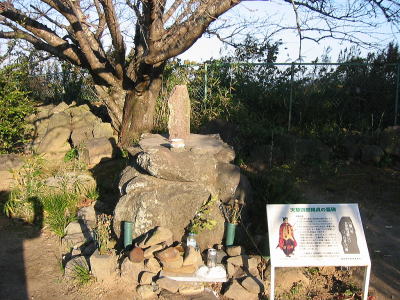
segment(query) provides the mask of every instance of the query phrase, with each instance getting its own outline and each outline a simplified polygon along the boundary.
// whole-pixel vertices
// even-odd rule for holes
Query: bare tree
[[[94,0],[9,0],[0,2],[0,39],[22,39],[30,43],[36,48],[89,71],[94,80],[97,94],[107,107],[114,128],[118,131],[120,144],[126,146],[141,133],[152,129],[156,100],[161,87],[161,76],[167,60],[180,54],[192,46],[219,16],[238,4],[239,0]],[[331,25],[329,34],[335,31],[334,24],[356,20],[363,22],[363,18],[370,18],[375,14],[383,14],[387,20],[398,25],[399,9],[398,0],[345,0],[347,10],[335,11],[335,0],[306,1],[280,0],[319,15],[321,21]],[[309,26],[318,30],[318,24],[310,21]]]
[[[44,0],[28,5],[22,2],[0,2],[1,23],[9,29],[0,32],[0,38],[13,39],[23,39],[31,43],[36,48],[50,53],[77,66],[88,69],[96,84],[96,91],[107,107],[113,126],[119,133],[121,145],[127,145],[140,133],[152,129],[156,101],[161,85],[161,75],[166,61],[185,51],[202,35],[206,28],[222,14],[239,2],[239,0],[204,0],[200,1],[190,0],[176,0],[166,8],[166,0],[128,0],[124,3],[113,0]],[[129,26],[134,28],[127,33],[134,31],[131,51],[127,55],[127,44],[126,39],[130,37],[122,32],[130,27],[121,28],[124,18],[130,20]],[[111,47],[106,49],[107,40],[111,40]]]

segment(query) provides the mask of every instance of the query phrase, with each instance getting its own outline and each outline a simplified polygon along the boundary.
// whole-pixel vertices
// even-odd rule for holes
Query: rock
[[[183,266],[192,265],[196,266],[197,267],[204,264],[200,252],[195,249],[194,247],[190,246],[189,246],[186,251],[186,254],[183,261]]]
[[[240,174],[240,181],[235,193],[235,199],[239,199],[246,204],[243,208],[242,211],[242,219],[245,221],[247,217],[251,218],[251,216],[246,216],[247,211],[249,206],[252,204],[253,198],[253,193],[251,185],[248,179],[244,174]]]
[[[182,267],[183,263],[183,257],[179,255],[174,259],[170,259],[166,260],[166,259],[160,261],[163,267],[163,269],[170,269],[170,270],[174,269],[178,269]]]
[[[80,223],[78,222],[71,222],[66,226],[65,231],[66,235],[77,234],[81,234],[82,232],[82,228]]]
[[[253,293],[251,293],[241,286],[237,280],[233,280],[231,284],[227,289],[224,294],[225,297],[235,300],[244,300],[242,299],[251,300],[258,300],[258,295]]]
[[[75,147],[79,147],[83,143],[84,143],[88,140],[95,138],[93,134],[94,128],[100,126],[101,120],[95,116],[92,112],[88,111],[80,106],[75,108],[73,111],[71,108],[70,112],[72,116],[71,125],[72,130],[71,139],[72,142]]]
[[[73,280],[77,280],[79,275],[78,273],[82,268],[87,270],[89,272],[90,269],[88,264],[84,256],[76,256],[66,262],[64,270],[64,277],[67,279]]]
[[[64,102],[62,102],[56,106],[49,111],[50,116],[52,114],[58,114],[56,113],[64,112],[69,106]]]
[[[64,111],[72,116],[72,125],[79,123],[78,120],[81,118],[77,118],[80,116],[88,112],[90,112],[90,109],[88,105],[86,104],[78,106],[71,106],[67,109]]]
[[[236,165],[225,163],[218,163],[216,173],[218,174],[217,179],[216,192],[221,200],[223,202],[227,202],[233,198],[240,181],[240,168]]]
[[[118,187],[121,195],[124,195],[126,192],[126,187],[129,182],[141,174],[135,167],[131,166],[127,166],[121,173]]]
[[[233,278],[237,272],[238,267],[234,267],[236,266],[234,265],[233,264],[228,262],[226,265],[227,272],[228,278]]]
[[[11,189],[14,182],[13,174],[12,171],[17,170],[24,165],[24,160],[19,156],[15,154],[0,154],[0,191],[7,191]]]
[[[196,154],[189,151],[179,152],[173,152],[166,148],[162,148],[148,152],[139,153],[137,160],[138,165],[151,175],[160,178],[168,180],[190,182],[202,182],[207,183],[215,181],[217,176],[216,167],[217,160],[212,156],[205,154]]]
[[[141,285],[150,285],[153,281],[153,277],[157,276],[156,275],[155,273],[144,271],[139,275],[140,277],[139,281]]]
[[[117,259],[115,255],[114,254],[106,255],[108,254],[102,255],[97,251],[96,251],[89,257],[90,261],[91,271],[98,281],[109,281],[113,275],[116,269],[116,263]]]
[[[392,155],[398,157],[400,157],[400,126],[393,126],[387,128],[381,133],[380,140],[380,145],[387,154]]]
[[[225,144],[223,148],[218,153],[214,154],[214,156],[217,160],[218,162],[225,163],[233,163],[233,162],[235,158],[235,153],[233,149],[227,145]]]
[[[134,247],[129,253],[129,260],[135,263],[138,263],[144,261],[144,251],[139,247]]]
[[[80,246],[87,241],[89,241],[93,240],[93,234],[92,232],[85,224],[77,222],[70,222],[65,229],[65,235],[63,238],[63,243],[64,243],[70,246]]]
[[[106,138],[110,138],[114,136],[114,131],[110,123],[104,123],[102,122],[93,127],[93,137],[96,138],[100,138],[104,137]]]
[[[176,268],[167,265],[163,267],[163,271],[166,273],[181,274],[187,274],[194,275],[194,274],[198,268],[194,265],[189,265],[183,266]]]
[[[29,116],[25,119],[28,122],[34,122],[41,121],[47,119],[51,116],[52,113],[51,112],[55,106],[53,105],[55,104],[50,104],[48,105],[41,105],[36,107],[36,113],[33,114]]]
[[[161,269],[161,267],[157,259],[153,258],[151,258],[145,261],[145,269],[153,273],[158,273]]]
[[[115,156],[114,145],[116,145],[114,138],[94,138],[84,142],[82,145],[82,149],[80,150],[79,155],[84,161],[90,165],[95,165],[99,163],[103,160],[107,160],[112,158]]]
[[[148,247],[152,246],[168,241],[173,238],[173,233],[169,229],[164,227],[158,226],[148,239],[145,241],[144,246],[145,248]]]
[[[86,223],[89,227],[94,228],[96,225],[96,213],[94,207],[94,203],[93,205],[85,207],[80,208],[77,212],[77,216],[78,220],[81,220]]]
[[[176,182],[163,180],[142,174],[130,181],[127,187],[139,183],[135,188],[129,191],[126,195],[122,196],[116,206],[114,213],[114,230],[119,237],[120,233],[120,221],[129,221],[133,222],[133,232],[134,236],[139,236],[157,226],[169,227],[172,231],[174,240],[180,240],[184,233],[184,229],[189,223],[194,216],[197,210],[202,204],[208,198],[210,194],[205,186],[199,183],[183,182],[177,185]]]
[[[145,270],[145,266],[144,266],[143,262],[139,263],[133,263],[127,258],[125,258],[122,263],[120,269],[120,275],[123,280],[130,283],[137,284],[139,283],[139,274]]]
[[[70,132],[71,120],[70,115],[64,112],[60,112],[52,115],[51,116],[49,119],[48,127],[47,128],[47,132],[48,132],[56,128],[64,128],[69,129]]]
[[[241,256],[237,256],[228,258],[227,262],[235,266],[242,267],[246,269],[251,273],[257,272],[257,268],[259,261],[256,257],[250,257],[246,255],[239,255]]]
[[[186,284],[181,284],[179,288],[179,293],[182,295],[196,295],[202,293],[204,290],[204,285],[200,283],[184,283]]]
[[[177,293],[179,288],[179,282],[166,277],[165,277],[158,279],[156,282],[158,286],[162,289],[164,289],[172,293]]]
[[[68,141],[71,133],[70,129],[65,127],[55,127],[55,128],[48,130],[39,145],[37,149],[36,149],[38,153],[45,153],[49,156],[54,159],[63,159],[65,155],[71,148],[71,147]]]
[[[178,138],[186,140],[190,134],[190,101],[188,91],[186,85],[176,85],[172,91],[170,96],[168,100],[169,115],[168,126],[169,138],[172,139]]]
[[[221,264],[221,263],[225,262],[225,261],[227,257],[228,256],[226,252],[221,249],[219,250],[217,250],[217,264]]]
[[[361,161],[365,163],[374,163],[376,164],[380,162],[384,155],[384,153],[382,149],[378,146],[374,145],[366,145],[361,148]]]
[[[155,299],[157,298],[157,294],[155,293],[154,288],[152,285],[141,285],[136,288],[137,295],[138,294],[141,300],[142,299]]]
[[[16,154],[0,154],[0,171],[6,171],[8,172],[10,170],[17,169],[23,166],[24,162],[24,158]]]
[[[226,252],[230,257],[239,256],[245,253],[244,249],[240,246],[231,246],[226,248]]]
[[[149,258],[153,257],[153,253],[157,251],[161,250],[165,247],[164,246],[163,244],[158,244],[156,245],[150,246],[150,247],[144,250],[144,257],[145,259],[149,259]]]
[[[119,186],[122,195],[115,209],[114,229],[118,237],[120,233],[120,221],[126,221],[133,222],[133,236],[139,236],[157,226],[166,226],[173,232],[173,240],[181,240],[185,230],[203,204],[209,200],[210,194],[215,195],[219,193],[219,197],[227,200],[234,197],[241,180],[239,169],[235,166],[227,163],[218,161],[216,157],[220,152],[232,153],[231,149],[216,136],[190,135],[186,142],[186,150],[182,152],[172,152],[167,148],[168,140],[161,135],[147,134],[142,136],[139,144],[143,152],[137,155],[137,166],[133,165],[125,169],[121,175]],[[224,219],[217,204],[212,203],[207,218],[217,225],[211,230],[204,230],[198,238],[198,243],[201,248],[209,247],[222,241],[224,230]],[[140,173],[144,170],[152,176]]]
[[[185,139],[185,150],[198,154],[209,154],[215,157],[219,157],[221,153],[219,153],[223,150],[229,151],[230,156],[234,155],[233,150],[225,143],[221,139],[218,135],[207,135],[191,134],[186,141]],[[163,148],[164,150],[169,144],[168,138],[158,134],[144,134],[139,142],[140,148],[145,152],[149,152]],[[224,162],[230,162],[228,161],[221,161]]]
[[[166,290],[162,289],[159,295],[158,296],[159,298],[157,299],[162,300],[192,300],[189,296],[185,296],[174,293],[171,292]]]
[[[264,291],[264,287],[262,282],[258,279],[255,277],[249,277],[251,276],[247,277],[241,282],[241,285],[249,292],[254,294],[258,294],[263,292]]]

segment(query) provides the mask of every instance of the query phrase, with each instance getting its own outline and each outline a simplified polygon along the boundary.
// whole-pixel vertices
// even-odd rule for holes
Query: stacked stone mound
[[[156,226],[163,226],[172,229],[174,240],[181,240],[187,227],[200,207],[213,195],[217,195],[223,202],[229,201],[240,193],[244,194],[240,184],[242,176],[238,167],[232,164],[236,153],[216,135],[200,135],[192,134],[185,142],[185,150],[177,152],[171,151],[168,140],[160,135],[150,134],[143,137],[139,144],[141,152],[136,156],[136,164],[127,167],[122,173],[119,185],[121,196],[114,211],[114,229],[119,237],[121,230],[121,222],[128,221],[133,223],[133,236],[137,237]],[[224,230],[224,219],[216,202],[210,209],[210,219],[215,220],[217,224],[213,230],[201,232],[198,237],[198,242],[203,249],[221,242]]]
[[[180,282],[161,276],[160,271],[183,275],[186,274],[193,274],[203,262],[200,252],[191,247],[187,247],[185,255],[183,252],[184,248],[180,245],[176,246],[171,246],[179,243],[172,241],[172,231],[167,228],[162,227],[158,227],[142,236],[142,240],[121,263],[120,273],[121,279],[130,286],[136,286],[136,290],[140,299],[152,299],[157,298],[157,295],[165,296],[167,294],[192,295],[200,294],[204,292],[204,285],[201,283],[194,283]]]
[[[194,299],[190,297],[202,299],[218,299],[213,294],[208,292],[204,282],[194,282],[176,281],[167,276],[191,276],[200,268],[206,264],[199,251],[192,247],[172,240],[172,232],[168,228],[158,227],[142,236],[141,240],[128,256],[122,260],[120,271],[122,282],[130,286],[134,286],[140,299],[186,299]],[[223,292],[226,299],[258,299],[266,290],[266,283],[260,276],[267,266],[260,256],[248,256],[241,246],[233,246],[225,248],[221,245],[214,245],[217,252],[217,264],[227,267],[229,280],[222,284],[222,288],[214,290],[218,293]]]
[[[110,123],[106,123],[92,113],[88,105],[83,105],[77,106],[74,104],[68,105],[64,102],[56,106],[52,105],[42,106],[38,108],[38,113],[32,116],[28,119],[32,124],[32,128],[34,139],[30,149],[41,154],[45,154],[48,159],[57,160],[63,159],[66,153],[73,147],[78,148],[80,157],[90,165],[98,164],[102,159],[113,158],[116,138]]]

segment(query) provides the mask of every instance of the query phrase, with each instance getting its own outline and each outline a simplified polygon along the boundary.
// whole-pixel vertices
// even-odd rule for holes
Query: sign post
[[[274,299],[275,279],[275,267],[309,267],[332,266],[366,266],[363,289],[363,299],[367,300],[371,263],[359,211],[357,204],[310,204],[278,205],[267,205],[267,211],[271,267],[271,284],[270,299]]]

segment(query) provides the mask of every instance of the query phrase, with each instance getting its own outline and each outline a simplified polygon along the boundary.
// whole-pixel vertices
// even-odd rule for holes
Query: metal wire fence
[[[192,104],[193,121],[199,124],[205,119],[222,118],[228,119],[236,107],[245,107],[248,114],[257,122],[264,125],[271,124],[291,129],[295,127],[322,127],[324,123],[335,124],[340,127],[357,130],[373,130],[384,126],[397,125],[399,121],[400,63],[376,64],[372,63],[229,63],[217,61],[203,64],[191,64],[171,63],[165,68],[164,79],[157,109],[156,127],[160,130],[166,126],[168,111],[166,100],[175,84],[187,84]],[[42,99],[98,101],[90,76],[80,73],[69,74],[65,72],[31,77],[29,86],[36,98]]]

